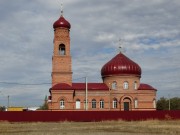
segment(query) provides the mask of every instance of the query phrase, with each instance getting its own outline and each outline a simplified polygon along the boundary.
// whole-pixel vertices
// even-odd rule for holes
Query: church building
[[[121,111],[156,110],[156,92],[157,90],[148,84],[141,83],[141,67],[136,63],[130,59],[121,52],[116,55],[102,67],[101,72],[102,79],[102,83],[88,83],[90,82],[74,83],[72,81],[72,68],[70,36],[70,30],[71,26],[69,22],[63,17],[63,13],[61,10],[61,15],[59,19],[53,23],[54,33],[54,49],[52,59],[52,86],[49,90],[50,94],[48,101],[48,106],[51,111],[56,110],[64,111],[62,110],[79,111],[86,111],[84,110],[93,111]]]

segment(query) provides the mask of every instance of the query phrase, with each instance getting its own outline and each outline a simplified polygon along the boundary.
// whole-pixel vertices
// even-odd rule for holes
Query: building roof
[[[157,89],[153,88],[151,85],[147,84],[145,84],[141,83],[138,89],[139,90],[153,90],[157,91]]]
[[[101,72],[102,77],[104,77],[114,75],[136,75],[141,76],[141,69],[139,65],[130,59],[120,52],[119,54],[118,54],[108,62],[102,67]]]
[[[108,86],[104,83],[88,83],[88,90],[109,90]],[[84,83],[73,83],[72,86],[74,89],[79,90],[84,90],[86,88],[86,84]]]
[[[72,86],[68,85],[70,84],[63,83],[59,83],[55,85],[49,90],[85,90],[86,88],[86,83],[72,83]],[[104,91],[109,90],[108,86],[104,83],[88,83],[88,90],[102,90]]]
[[[54,29],[60,27],[62,27],[70,29],[71,27],[70,23],[61,15],[59,19],[58,20],[54,22],[53,27]]]
[[[51,88],[49,89],[52,90],[85,90],[86,88],[86,83],[72,83],[72,86],[68,85],[70,84],[63,83],[59,83],[55,85]],[[107,91],[109,90],[108,86],[104,83],[88,83],[88,90],[96,90]],[[137,89],[140,90],[158,90],[154,88],[150,85],[148,84],[147,84],[140,84],[139,88]]]
[[[51,89],[56,90],[72,90],[73,89],[72,86],[68,85],[70,84],[62,83],[57,83],[59,84],[55,84]]]

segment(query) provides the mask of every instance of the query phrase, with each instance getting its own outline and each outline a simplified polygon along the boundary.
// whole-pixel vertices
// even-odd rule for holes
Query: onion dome
[[[70,23],[63,17],[63,16],[62,14],[58,20],[54,22],[53,27],[54,29],[57,28],[61,27],[70,29],[71,27]]]
[[[132,75],[141,76],[141,69],[139,65],[134,62],[130,59],[120,52],[119,54],[118,54],[108,62],[102,67],[101,72],[102,77],[110,76],[115,75]]]

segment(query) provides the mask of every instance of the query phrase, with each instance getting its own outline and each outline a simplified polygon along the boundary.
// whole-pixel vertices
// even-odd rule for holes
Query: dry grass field
[[[115,121],[95,122],[60,122],[54,123],[56,122],[46,123],[41,122],[33,123],[16,123],[4,122],[0,122],[0,134],[7,135],[13,134],[14,135],[180,135],[180,120],[174,121],[165,121],[151,120],[149,121],[134,121],[130,122],[122,121]]]

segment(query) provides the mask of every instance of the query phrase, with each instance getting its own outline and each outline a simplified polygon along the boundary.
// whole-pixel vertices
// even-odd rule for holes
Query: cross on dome
[[[120,45],[118,49],[119,51],[120,54],[122,51],[122,47]]]
[[[126,51],[125,47],[123,47],[123,39],[119,38],[118,43],[117,43],[119,47],[118,47],[117,51],[119,52],[117,53],[125,53]]]
[[[122,46],[123,42],[122,39],[119,39],[118,43],[119,45],[118,51],[119,53],[123,52],[123,47]]]
[[[61,16],[63,16],[63,4],[61,2]]]
[[[63,17],[63,4],[61,4],[61,14],[59,19],[55,22],[54,22],[53,26],[54,30],[56,28],[61,28],[59,27],[63,28],[67,28],[70,29],[71,27],[70,23]]]

